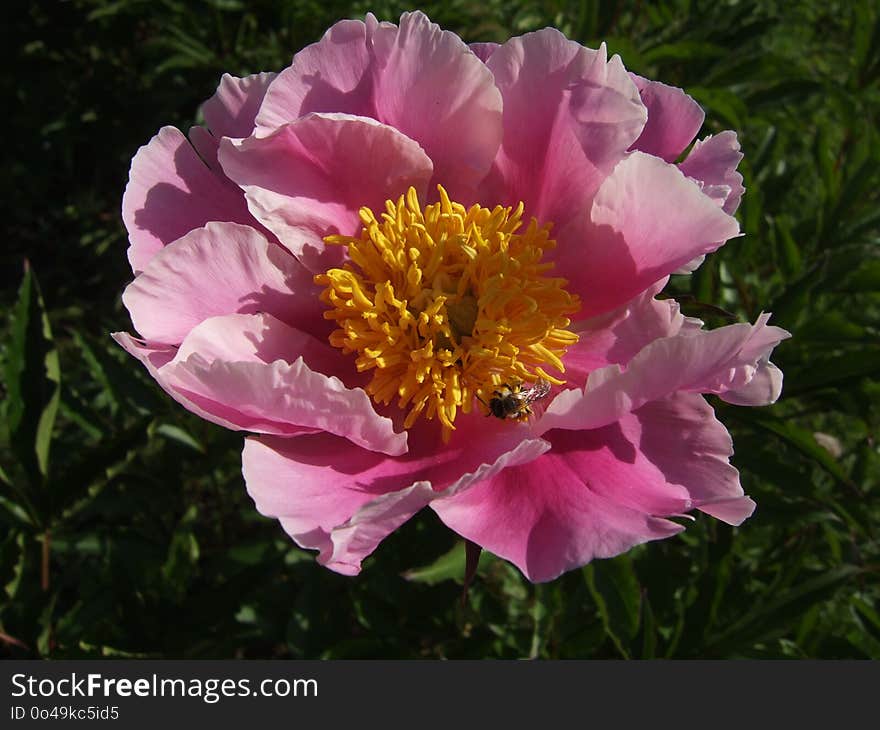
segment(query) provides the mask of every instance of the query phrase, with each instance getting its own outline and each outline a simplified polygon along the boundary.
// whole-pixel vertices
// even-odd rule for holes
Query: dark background
[[[880,287],[877,112],[880,105],[880,26],[875,2],[597,2],[455,1],[421,6],[433,20],[470,41],[499,40],[551,24],[591,47],[604,39],[630,70],[687,89],[708,111],[701,136],[730,128],[740,132],[747,192],[738,214],[747,236],[732,241],[691,277],[676,277],[671,288],[688,313],[715,325],[754,319],[763,310],[795,335],[773,357],[786,373],[783,399],[771,408],[737,409],[713,402],[734,439],[743,485],[758,503],[757,514],[737,530],[700,515],[686,533],[534,587],[506,562],[485,555],[466,607],[461,606],[462,545],[428,510],[383,542],[356,579],[323,570],[254,509],[239,474],[242,436],[203,422],[173,403],[107,335],[131,327],[119,295],[131,277],[119,209],[131,157],[163,124],[191,125],[224,71],[237,75],[279,68],[338,19],[370,11],[395,21],[405,5],[231,0],[71,0],[12,4],[4,20],[2,93],[7,125],[2,152],[3,245],[0,334],[4,401],[0,445],[0,655],[11,657],[389,657],[763,657],[880,658],[877,425],[880,418]]]

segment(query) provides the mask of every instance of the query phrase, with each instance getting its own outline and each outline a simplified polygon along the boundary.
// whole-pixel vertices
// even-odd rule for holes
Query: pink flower
[[[743,405],[771,404],[779,396],[783,375],[767,358],[787,333],[760,319],[709,331],[680,313],[675,301],[654,299],[673,272],[690,269],[740,231],[733,214],[743,192],[737,135],[728,131],[696,142],[680,164],[674,164],[703,125],[702,109],[681,90],[627,73],[618,57],[583,47],[550,28],[498,44],[467,45],[417,12],[404,14],[398,24],[341,20],[280,73],[224,78],[203,109],[207,127],[165,128],[135,155],[122,206],[135,278],[122,297],[142,338],[114,335],[172,397],[196,414],[228,428],[248,431],[242,459],[247,487],[261,513],[276,518],[300,546],[320,550],[319,562],[338,572],[353,575],[382,539],[423,507],[431,507],[452,530],[517,565],[533,581],[548,581],[565,571],[684,529],[669,518],[698,510],[737,526],[755,509],[730,462],[732,440],[701,394]]]

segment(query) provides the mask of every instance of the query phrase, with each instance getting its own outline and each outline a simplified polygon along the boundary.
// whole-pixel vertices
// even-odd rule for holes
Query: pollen
[[[336,235],[325,237],[325,243],[347,247],[348,262],[314,277],[322,288],[321,299],[328,307],[323,316],[337,324],[329,343],[354,357],[357,371],[373,373],[366,390],[377,404],[395,403],[406,412],[403,426],[408,429],[421,417],[440,421],[443,441],[449,440],[457,415],[479,408],[484,414],[496,388],[505,383],[533,383],[541,379],[560,386],[565,382],[544,369],[564,374],[563,355],[579,337],[569,330],[569,316],[579,310],[579,299],[566,291],[566,280],[548,275],[553,263],[542,262],[543,254],[554,247],[550,224],[522,223],[523,206],[486,208],[476,204],[468,208],[451,200],[439,185],[439,202],[422,207],[413,187],[396,201],[388,200],[380,218],[369,207],[360,209],[361,231],[358,237]]]

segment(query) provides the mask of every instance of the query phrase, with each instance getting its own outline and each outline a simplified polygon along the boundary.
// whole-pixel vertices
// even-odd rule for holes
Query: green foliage
[[[435,21],[473,41],[494,41],[552,24],[588,46],[604,40],[632,71],[686,88],[707,110],[702,136],[733,127],[741,136],[746,193],[739,215],[745,235],[729,243],[691,277],[674,277],[671,290],[689,313],[715,325],[727,323],[725,311],[751,322],[763,310],[794,334],[773,357],[786,373],[784,397],[771,408],[749,410],[712,402],[733,434],[743,484],[758,504],[757,514],[738,530],[701,516],[681,535],[568,574],[553,583],[533,587],[509,564],[484,553],[465,605],[462,601],[465,549],[430,512],[420,515],[384,542],[356,580],[323,569],[252,508],[240,475],[241,436],[203,422],[169,400],[106,333],[131,328],[118,296],[129,278],[119,206],[131,155],[164,124],[190,125],[220,76],[280,68],[335,20],[371,11],[393,21],[407,7],[397,2],[71,0],[65,3],[16,3],[8,19],[16,60],[3,79],[5,98],[14,100],[3,192],[8,207],[2,303],[9,314],[0,340],[4,393],[0,443],[0,653],[18,657],[769,657],[880,658],[880,586],[878,421],[880,417],[880,139],[880,16],[875,3],[672,0],[651,3],[541,0],[430,3],[423,7]]]

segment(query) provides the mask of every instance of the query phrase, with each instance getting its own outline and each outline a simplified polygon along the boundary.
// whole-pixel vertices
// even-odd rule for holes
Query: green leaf
[[[191,505],[181,519],[172,537],[165,562],[162,568],[162,574],[165,580],[164,586],[167,592],[177,600],[181,600],[186,593],[191,580],[197,569],[197,565],[200,553],[199,545],[193,530],[193,525],[196,520],[198,513],[196,506]]]
[[[827,343],[842,343],[868,341],[868,335],[866,329],[855,322],[844,313],[838,310],[833,310],[808,319],[797,331],[796,335],[798,344],[809,341]],[[786,392],[790,395],[793,385],[796,389],[798,377],[787,373]]]
[[[18,523],[23,526],[32,528],[33,524],[30,515],[18,504],[12,500],[0,494],[0,508],[13,523]]]
[[[803,266],[802,258],[800,250],[791,232],[791,228],[789,222],[783,218],[777,218],[775,221],[775,231],[779,249],[780,257],[780,261],[783,266],[785,273],[790,277],[796,275],[802,270]]]
[[[850,292],[876,292],[880,291],[880,259],[874,258],[863,262],[849,275],[844,278],[839,287],[839,291]],[[880,222],[880,211],[878,211],[878,222]]]
[[[103,440],[86,452],[69,466],[63,478],[53,484],[53,506],[56,512],[55,517],[67,518],[63,513],[86,494],[90,488],[103,485],[115,473],[132,459],[136,450],[147,443],[150,420],[146,418],[140,418],[131,426]]]
[[[727,55],[728,51],[722,46],[700,41],[681,41],[661,45],[648,50],[643,53],[643,58],[646,63],[652,64],[660,61],[675,60],[697,61],[695,60],[718,58]]]
[[[162,424],[155,427],[155,432],[198,453],[205,454],[205,449],[203,445],[186,431],[180,427],[170,424]]]
[[[844,583],[863,571],[860,567],[849,565],[843,565],[778,592],[747,613],[726,630],[710,638],[706,643],[706,647],[723,655],[731,650],[742,650],[765,638],[794,630],[796,621],[807,611],[812,604],[822,600]]]
[[[642,602],[643,611],[642,622],[642,646],[640,659],[652,659],[656,656],[657,642],[657,624],[649,601],[646,596]]]
[[[49,470],[50,449],[54,424],[60,400],[60,365],[49,322],[36,278],[28,262],[24,262],[24,275],[14,310],[6,363],[7,398],[5,402],[5,412],[13,450],[29,480],[28,500],[45,505],[47,499],[36,490],[45,486]]]
[[[811,459],[846,486],[852,486],[852,482],[847,474],[840,465],[827,450],[817,443],[813,433],[790,422],[785,422],[766,412],[758,412],[740,408],[730,408],[724,407],[725,418],[729,417],[775,435],[804,455]]]
[[[877,376],[880,372],[880,350],[867,350],[847,352],[830,357],[814,360],[803,370],[786,374],[785,396],[791,397],[830,387],[837,388],[858,378]],[[845,336],[845,330],[840,333]]]
[[[701,104],[705,106],[726,124],[735,128],[742,128],[744,119],[748,116],[748,109],[741,97],[731,91],[723,89],[702,87],[688,87],[688,93]]]
[[[629,658],[630,654],[627,645],[635,636],[639,629],[641,609],[641,592],[639,582],[634,570],[631,558],[626,554],[613,559],[594,561],[582,570],[589,590],[595,602],[606,633],[624,658]]]
[[[429,585],[435,585],[451,579],[459,584],[463,583],[465,573],[466,561],[465,543],[461,540],[450,550],[436,559],[433,563],[406,571],[403,576],[406,580]],[[485,568],[493,558],[484,550],[480,555],[479,568]]]

